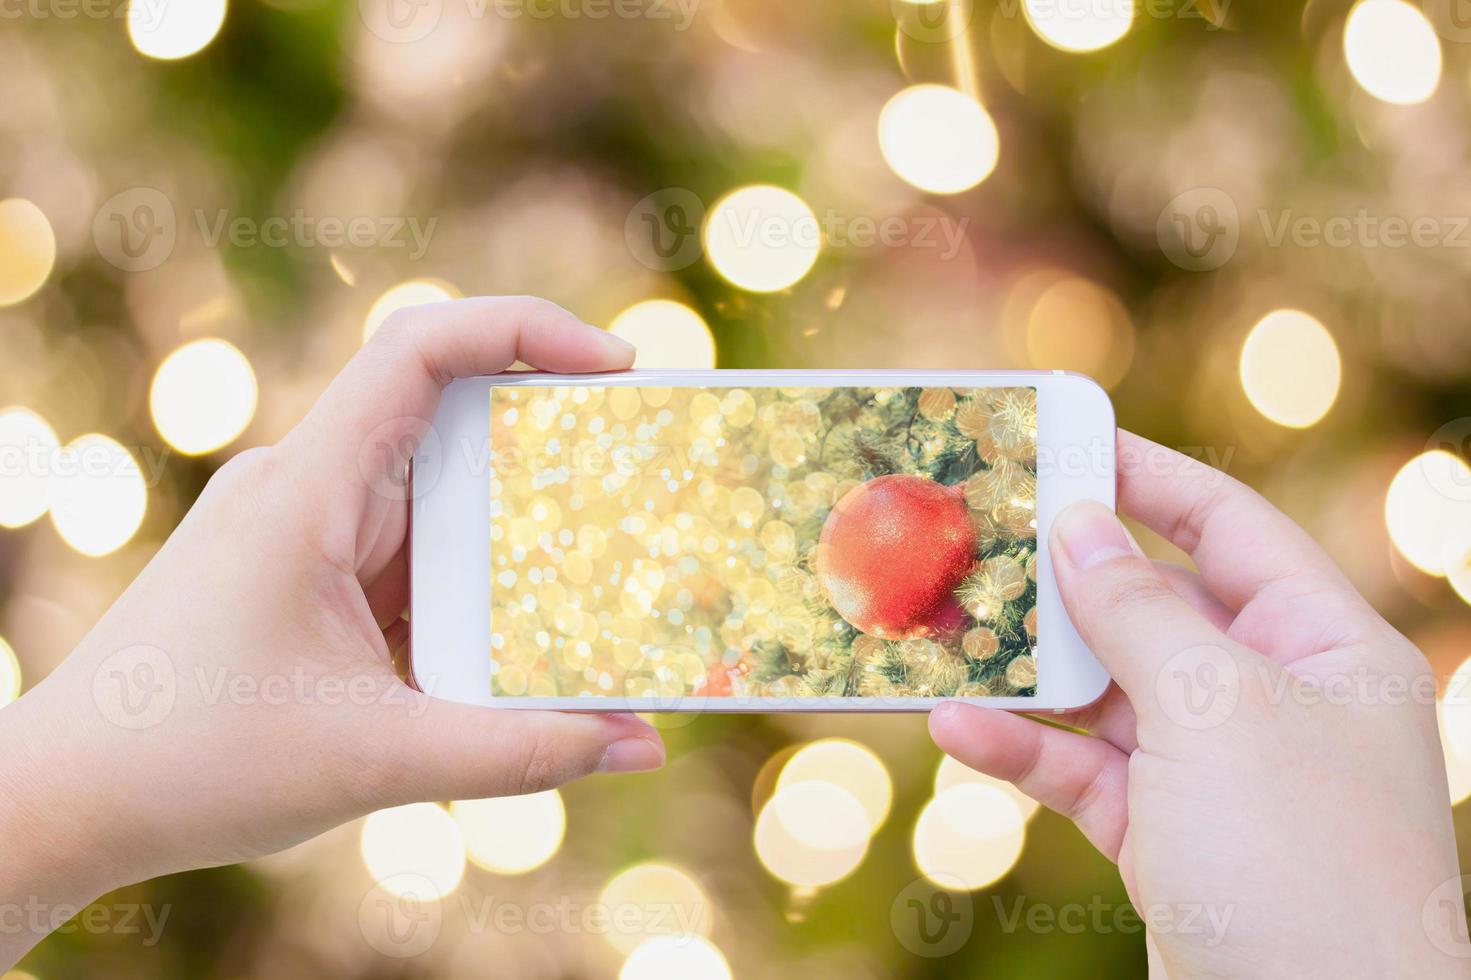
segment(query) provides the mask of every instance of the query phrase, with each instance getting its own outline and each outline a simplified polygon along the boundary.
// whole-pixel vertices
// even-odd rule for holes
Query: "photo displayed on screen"
[[[1027,697],[1036,695],[1036,390],[1032,388],[872,388],[499,386],[491,388],[491,693],[511,697]]]

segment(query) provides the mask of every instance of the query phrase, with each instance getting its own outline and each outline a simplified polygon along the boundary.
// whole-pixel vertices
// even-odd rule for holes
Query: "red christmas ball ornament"
[[[948,487],[921,476],[896,474],[875,478],[847,492],[825,519],[814,562],[818,579],[831,606],[849,623],[867,635],[891,639],[938,635],[962,628],[967,617],[955,597],[955,590],[974,565],[977,539],[961,486]]]

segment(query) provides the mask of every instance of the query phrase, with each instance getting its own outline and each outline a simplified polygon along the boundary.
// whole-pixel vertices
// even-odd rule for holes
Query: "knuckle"
[[[1175,601],[1176,595],[1166,582],[1156,574],[1132,561],[1109,563],[1118,567],[1110,568],[1106,565],[1103,572],[1087,585],[1087,603],[1097,613],[1106,614],[1143,608]]]
[[[538,728],[532,727],[525,735],[522,743],[519,747],[519,762],[507,789],[513,796],[539,792],[558,786],[567,781],[572,775],[559,743]]]
[[[238,501],[256,496],[272,483],[278,464],[273,447],[255,447],[236,454],[212,474],[200,499],[215,504],[227,501]]]

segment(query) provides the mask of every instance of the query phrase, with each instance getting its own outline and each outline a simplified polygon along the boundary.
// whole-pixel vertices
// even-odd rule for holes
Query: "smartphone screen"
[[[1037,688],[1037,393],[1034,387],[674,387],[517,385],[490,387],[490,684],[496,697],[742,698],[841,697],[1035,697]]]

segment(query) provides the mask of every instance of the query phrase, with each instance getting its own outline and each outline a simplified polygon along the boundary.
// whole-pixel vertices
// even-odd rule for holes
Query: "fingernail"
[[[1095,501],[1083,501],[1068,507],[1055,521],[1052,533],[1070,563],[1077,569],[1085,569],[1104,561],[1135,554],[1124,527],[1112,511]]]
[[[627,737],[610,745],[597,771],[605,773],[628,773],[650,771],[661,767],[665,759],[665,752],[662,745],[644,737]]]

